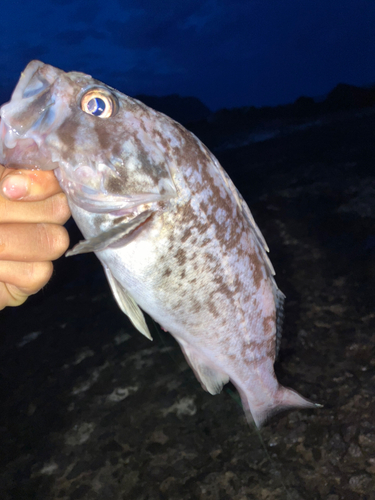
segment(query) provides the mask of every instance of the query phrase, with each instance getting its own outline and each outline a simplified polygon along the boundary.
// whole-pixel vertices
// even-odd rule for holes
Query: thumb
[[[20,200],[29,201],[38,201],[46,199],[62,191],[55,176],[52,171],[28,170],[24,170],[4,169],[0,181],[0,194],[5,198],[12,201]]]

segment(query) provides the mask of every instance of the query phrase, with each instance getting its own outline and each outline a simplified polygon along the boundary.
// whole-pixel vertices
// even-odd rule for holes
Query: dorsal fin
[[[269,250],[268,246],[258,226],[257,225],[249,208],[242,196],[226,172],[215,157],[207,150],[213,163],[215,166],[216,170],[220,175],[229,191],[234,198],[238,206],[249,225],[264,262],[267,274],[272,284],[272,289],[276,306],[276,343],[275,356],[277,356],[280,347],[282,334],[282,328],[284,316],[283,306],[284,304],[285,296],[277,286],[275,279],[274,280],[275,271],[267,254]]]
[[[276,338],[275,355],[277,358],[280,349],[282,334],[282,330],[284,318],[284,304],[285,296],[277,287],[275,282],[274,293],[275,300],[276,306]]]

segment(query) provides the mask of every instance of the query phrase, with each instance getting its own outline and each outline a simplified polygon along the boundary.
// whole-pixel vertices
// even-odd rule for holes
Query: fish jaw
[[[58,167],[59,163],[52,158],[50,145],[53,133],[69,114],[69,103],[72,91],[65,81],[60,78],[63,72],[39,61],[31,61],[22,74],[9,102],[1,106],[0,113],[1,120],[0,129],[0,161],[9,167],[18,168],[36,168],[44,170],[51,170]],[[46,143],[46,137],[50,138]]]

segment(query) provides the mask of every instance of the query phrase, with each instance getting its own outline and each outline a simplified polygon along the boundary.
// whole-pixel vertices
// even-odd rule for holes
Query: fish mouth
[[[46,65],[42,61],[34,60],[29,63],[25,69],[21,74],[21,77],[16,86],[12,94],[11,99],[18,101],[25,97],[25,93],[28,87],[32,81],[36,76],[39,68],[41,68]],[[37,83],[35,78],[34,85],[34,90],[38,87],[35,84]]]
[[[51,159],[51,156],[44,144],[46,136],[56,127],[58,114],[61,109],[61,104],[55,105],[54,84],[58,79],[60,71],[39,61],[31,61],[22,74],[9,102],[1,106],[0,111],[0,162],[10,168],[18,168],[51,170],[56,168],[60,165]]]
[[[0,122],[0,163],[8,168],[19,169],[30,169],[53,170],[60,165],[56,162],[52,162],[50,158],[46,156],[42,153],[40,148],[34,139],[30,137],[18,137],[11,128],[2,119]]]

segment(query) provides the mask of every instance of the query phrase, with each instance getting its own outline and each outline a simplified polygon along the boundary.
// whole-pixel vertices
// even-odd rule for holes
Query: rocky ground
[[[277,273],[277,283],[287,296],[284,334],[276,369],[280,382],[325,405],[322,409],[285,412],[274,417],[260,432],[248,427],[234,389],[230,385],[216,398],[202,390],[173,339],[150,321],[153,343],[139,335],[117,308],[96,258],[90,255],[58,260],[52,283],[21,307],[0,312],[1,343],[2,409],[0,417],[0,499],[5,500],[126,500],[243,500],[247,499],[340,500],[375,500],[375,321],[374,298],[375,260],[375,110],[351,114],[339,120],[239,148],[220,152],[219,158],[241,190],[271,248],[271,258]],[[73,239],[77,238],[75,227],[71,226]]]

